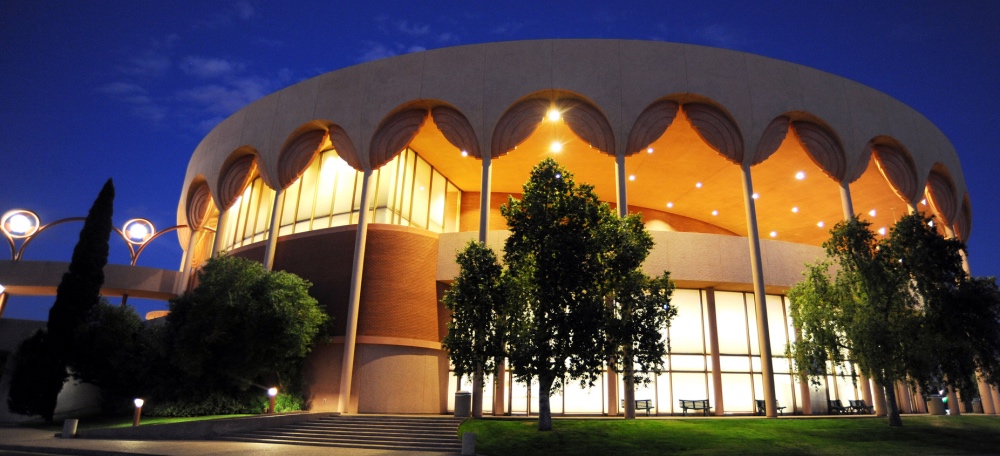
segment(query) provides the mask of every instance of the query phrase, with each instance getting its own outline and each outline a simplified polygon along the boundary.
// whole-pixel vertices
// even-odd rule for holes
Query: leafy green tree
[[[602,243],[609,248],[604,251],[605,296],[611,307],[606,324],[608,361],[614,371],[623,374],[624,386],[624,415],[626,419],[635,419],[635,383],[648,384],[651,378],[662,371],[664,358],[668,350],[667,342],[660,331],[669,326],[670,320],[676,313],[676,309],[670,306],[673,285],[666,271],[661,277],[651,278],[642,272],[641,267],[654,244],[652,238],[645,229],[640,215],[632,214],[622,218],[606,217],[601,224]],[[634,370],[637,364],[640,371]]]
[[[201,393],[226,392],[235,394],[247,390],[251,385],[264,386],[278,385],[282,391],[297,390],[301,384],[302,362],[319,338],[329,317],[308,293],[311,283],[293,274],[282,271],[269,272],[258,262],[237,257],[223,256],[209,260],[199,274],[199,284],[193,291],[171,301],[164,337],[170,362],[185,377],[181,379]]]
[[[511,363],[520,380],[529,381],[537,377],[539,384],[539,431],[551,430],[550,394],[568,378],[592,385],[599,378],[604,361],[604,326],[606,312],[601,284],[605,276],[603,258],[610,246],[603,243],[600,231],[602,222],[613,215],[607,205],[600,203],[590,184],[577,185],[570,174],[549,158],[534,168],[524,188],[522,200],[509,199],[500,209],[511,231],[505,243],[505,261],[522,296],[516,300],[524,303],[526,311],[515,333],[516,341],[512,344]]]
[[[483,372],[488,371],[498,375],[498,370],[505,357],[506,337],[508,330],[505,320],[509,318],[507,288],[504,284],[503,268],[493,251],[483,243],[472,241],[458,254],[456,260],[460,268],[459,274],[443,299],[452,316],[448,326],[449,331],[443,342],[443,346],[448,352],[458,377],[473,376],[473,416],[482,417]]]
[[[75,343],[80,349],[70,364],[71,374],[75,379],[101,387],[103,404],[108,411],[116,410],[123,404],[127,407],[130,399],[145,394],[145,389],[141,377],[146,368],[143,364],[152,361],[147,355],[150,347],[142,341],[143,326],[141,318],[131,306],[112,305],[103,298],[90,312],[83,324],[77,330]]]
[[[77,356],[85,356],[87,348],[79,346],[76,342],[78,330],[93,309],[101,300],[100,290],[104,281],[103,267],[107,264],[115,192],[113,182],[110,178],[103,187],[91,208],[84,222],[68,268],[57,288],[56,300],[50,310],[46,331],[40,331],[20,346],[26,352],[15,355],[17,360],[8,401],[12,411],[24,414],[39,415],[48,421],[52,420],[58,396],[63,384],[68,377],[67,368]]]
[[[790,290],[791,315],[801,335],[790,349],[799,371],[810,376],[824,375],[828,361],[839,366],[849,362],[885,390],[890,426],[901,426],[893,385],[896,381],[909,380],[919,382],[926,388],[933,383],[950,385],[967,392],[975,391],[974,373],[979,370],[995,379],[1000,348],[996,338],[1000,333],[1000,293],[996,292],[995,280],[969,279],[962,268],[961,251],[964,247],[960,242],[942,238],[933,227],[929,218],[914,214],[901,218],[886,237],[878,240],[867,222],[854,219],[839,224],[833,229],[831,239],[824,244],[828,257],[836,262],[837,269],[831,281],[829,262],[808,266],[805,279]]]

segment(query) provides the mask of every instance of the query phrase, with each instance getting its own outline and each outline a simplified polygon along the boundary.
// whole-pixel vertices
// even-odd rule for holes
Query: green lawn
[[[796,455],[809,454],[875,454],[879,455],[952,454],[1000,454],[1000,416],[964,415],[959,417],[939,416],[905,416],[902,428],[890,428],[884,418],[776,419],[644,419],[627,421],[620,419],[554,419],[552,432],[537,432],[537,420],[489,419],[469,420],[462,425],[459,432],[472,432],[476,433],[477,455],[587,455],[738,454]]]
[[[132,416],[126,417],[110,417],[97,416],[91,417],[79,418],[78,430],[91,429],[125,427],[132,426],[133,422]],[[189,417],[141,417],[140,426],[160,424],[207,420],[242,417],[256,415],[236,414],[231,415],[220,415]],[[63,422],[59,421],[53,424],[44,424],[30,425],[40,429],[51,430],[57,432],[62,430]]]

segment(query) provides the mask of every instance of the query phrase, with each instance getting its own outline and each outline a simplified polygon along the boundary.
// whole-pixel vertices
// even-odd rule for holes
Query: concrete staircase
[[[450,452],[460,454],[462,449],[461,442],[456,431],[463,420],[445,416],[349,415],[347,416],[335,416],[289,425],[244,433],[232,434],[220,437],[221,440],[334,447],[344,447],[372,449]]]

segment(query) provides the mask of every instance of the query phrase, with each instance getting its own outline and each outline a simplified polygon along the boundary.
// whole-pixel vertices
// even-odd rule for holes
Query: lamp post
[[[134,402],[135,408],[133,423],[133,427],[138,427],[140,423],[141,409],[144,403],[144,400],[140,398],[136,398],[133,402]]]
[[[274,414],[275,412],[276,394],[277,396],[278,391],[276,387],[270,387],[267,391],[269,398],[269,403],[268,414]]]

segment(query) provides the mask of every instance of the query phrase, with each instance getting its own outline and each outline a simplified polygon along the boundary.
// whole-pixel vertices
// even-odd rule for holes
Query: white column
[[[184,255],[184,263],[179,283],[176,284],[175,293],[181,295],[187,291],[188,286],[192,272],[192,264],[194,255],[194,251],[200,231],[192,230],[189,226],[190,235],[187,250]]]
[[[714,287],[709,287],[705,289],[706,297],[706,308],[708,316],[710,352],[712,371],[714,398],[715,415],[720,416],[724,416],[724,401],[722,385],[721,367],[718,334],[717,316]]]
[[[989,385],[985,380],[981,373],[982,372],[977,372],[977,378],[978,388],[983,409],[983,413],[989,415],[995,415],[996,413],[995,405],[992,398]]]
[[[281,219],[281,213],[283,210],[283,193],[284,189],[280,188],[276,190],[273,203],[267,242],[265,247],[264,266],[270,272],[273,268],[274,256],[279,235],[279,231]]]
[[[491,176],[492,172],[491,163],[491,156],[488,154],[482,156],[482,174],[480,212],[479,241],[485,243],[489,227],[490,198],[491,196]]]
[[[351,392],[358,320],[358,314],[361,291],[364,256],[367,233],[370,178],[372,174],[371,170],[365,169],[363,177],[360,211],[353,259],[351,285],[344,339],[344,350],[341,374],[341,384],[338,405],[338,412],[343,413],[348,413]]]
[[[743,164],[741,168],[745,207],[748,230],[748,238],[750,251],[758,335],[758,339],[761,361],[764,397],[767,405],[766,410],[767,417],[777,417],[772,361],[767,316],[765,292],[757,222],[756,217],[750,168],[749,164]]]
[[[616,195],[617,199],[618,213],[622,218],[628,214],[626,181],[625,170],[625,159],[624,155],[618,154],[615,158]]]
[[[844,220],[849,220],[855,216],[852,199],[849,188],[849,184],[845,182],[840,182],[840,192],[844,216]]]
[[[219,212],[216,227],[215,238],[214,238],[212,250],[212,257],[218,256],[222,248],[222,239],[225,234],[225,223],[227,218],[226,215],[229,209],[224,209]]]

